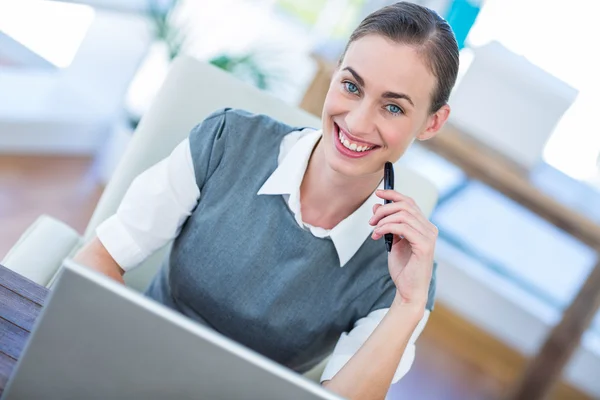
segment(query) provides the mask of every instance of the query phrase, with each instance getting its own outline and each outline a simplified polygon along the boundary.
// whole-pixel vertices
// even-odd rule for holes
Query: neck
[[[379,185],[383,176],[383,171],[373,174],[360,177],[352,177],[344,176],[333,170],[327,165],[323,151],[323,142],[320,140],[310,157],[300,190],[301,211],[304,221],[314,226],[318,226],[327,229],[331,229],[358,209]]]

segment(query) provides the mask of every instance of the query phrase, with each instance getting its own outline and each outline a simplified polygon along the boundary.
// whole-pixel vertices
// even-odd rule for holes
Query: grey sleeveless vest
[[[197,183],[201,193],[199,203],[182,228],[162,268],[147,290],[147,295],[166,305],[283,365],[302,373],[310,369],[330,353],[342,333],[351,330],[355,321],[378,309],[390,307],[396,290],[389,276],[384,242],[367,238],[355,255],[344,267],[340,267],[334,244],[329,238],[318,238],[298,225],[282,196],[256,195],[260,188],[276,168],[281,141],[286,134],[299,129],[289,126],[263,115],[255,115],[239,110],[224,109],[213,113],[190,132],[190,143]],[[432,309],[435,289],[435,274],[430,286],[427,309]]]

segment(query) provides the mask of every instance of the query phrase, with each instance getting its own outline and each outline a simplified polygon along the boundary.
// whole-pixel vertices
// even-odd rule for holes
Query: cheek
[[[348,102],[346,98],[334,84],[329,89],[325,99],[324,106],[324,110],[329,116],[342,114],[349,111],[349,107]]]
[[[391,126],[386,127],[386,129],[381,131],[385,141],[390,151],[394,153],[403,154],[407,147],[411,144],[413,137],[410,124],[403,121],[396,121],[396,123]]]

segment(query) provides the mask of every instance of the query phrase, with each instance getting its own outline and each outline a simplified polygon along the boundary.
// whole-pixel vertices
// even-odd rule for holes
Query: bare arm
[[[124,271],[115,261],[98,238],[94,237],[91,241],[84,246],[74,257],[74,261],[104,274],[120,283],[124,284],[123,276]]]
[[[349,399],[384,399],[389,388],[396,370],[411,336],[424,312],[424,306],[418,307],[394,302],[390,309],[381,322],[360,349],[332,379],[323,383],[324,387]]]
[[[384,400],[396,370],[413,332],[424,314],[428,298],[428,291],[433,271],[433,256],[438,233],[437,229],[423,214],[413,199],[392,190],[377,190],[377,197],[394,201],[384,205],[378,204],[374,206],[371,223],[375,228],[371,238],[378,240],[388,233],[395,235],[392,249],[388,256],[388,270],[397,290],[394,300],[387,314],[363,345],[331,380],[324,383],[325,387],[350,399]]]

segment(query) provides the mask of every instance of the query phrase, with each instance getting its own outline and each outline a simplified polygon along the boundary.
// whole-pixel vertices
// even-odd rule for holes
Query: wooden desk
[[[40,313],[48,293],[47,289],[0,265],[0,395],[1,395],[21,353],[28,338],[35,321]]]
[[[447,125],[441,133],[433,139],[422,143],[428,148],[460,167],[470,178],[477,179],[496,189],[584,243],[595,249],[598,254],[596,264],[579,290],[565,310],[560,321],[548,335],[538,352],[531,360],[526,370],[507,398],[511,400],[542,400],[551,393],[560,377],[564,368],[579,345],[582,336],[600,307],[600,226],[582,215],[543,193],[530,182],[526,172],[520,169],[502,156],[463,133],[451,125]]]

